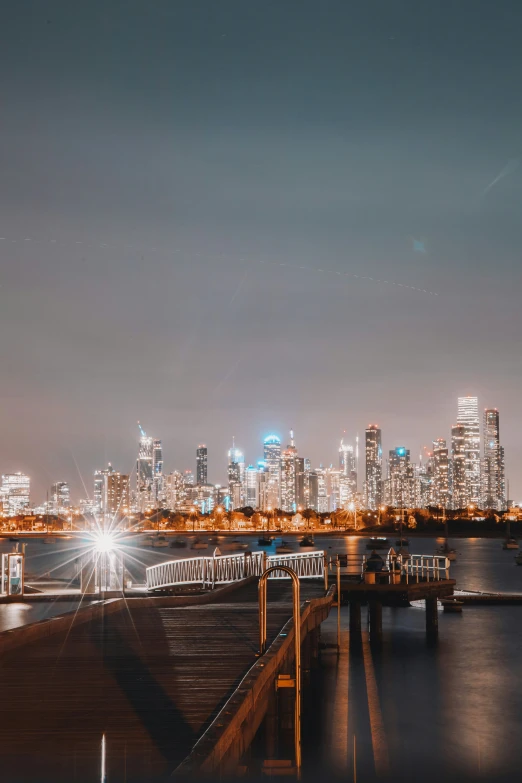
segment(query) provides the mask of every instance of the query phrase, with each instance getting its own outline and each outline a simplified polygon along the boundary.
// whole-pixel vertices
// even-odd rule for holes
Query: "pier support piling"
[[[370,600],[369,605],[370,633],[370,640],[371,644],[376,645],[380,644],[382,641],[382,602],[375,600]]]
[[[352,600],[350,603],[350,616],[349,620],[350,640],[351,643],[361,640],[361,605],[360,601]]]
[[[428,597],[425,599],[426,615],[426,629],[427,639],[430,641],[436,641],[438,634],[438,621],[437,596],[433,597]]]

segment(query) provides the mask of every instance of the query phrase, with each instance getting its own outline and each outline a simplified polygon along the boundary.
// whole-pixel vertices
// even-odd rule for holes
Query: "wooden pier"
[[[106,735],[108,779],[129,782],[164,780],[188,757],[187,767],[227,770],[237,762],[263,718],[277,674],[291,659],[291,584],[281,579],[269,583],[267,637],[270,645],[286,625],[285,632],[261,659],[256,658],[259,646],[257,579],[253,578],[205,596],[182,599],[171,598],[117,599],[86,610],[87,617],[69,615],[0,634],[2,710],[4,717],[0,739],[0,753],[3,779],[16,783],[29,780],[80,782],[99,779],[99,757],[102,734]],[[301,593],[302,605],[301,634],[304,643],[309,635],[319,647],[316,630],[328,614],[333,598],[333,590],[326,598],[323,581],[303,583]],[[233,695],[234,699],[217,724],[215,720]],[[180,601],[193,603],[182,607]]]

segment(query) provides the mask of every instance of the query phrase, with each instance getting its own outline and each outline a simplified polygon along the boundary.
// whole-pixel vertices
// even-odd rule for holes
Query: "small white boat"
[[[219,546],[222,551],[243,551],[248,549],[248,543],[242,542],[238,540],[228,541],[222,542]]]
[[[463,602],[456,599],[443,599],[441,602],[444,612],[451,613],[461,613],[463,608],[464,604]]]
[[[503,543],[503,549],[506,550],[514,550],[519,548],[519,545],[517,540],[513,538],[507,538]]]
[[[155,548],[169,547],[169,544],[165,536],[160,535],[152,539],[152,541],[150,545]]]
[[[191,545],[191,549],[195,550],[199,550],[208,549],[208,542],[204,541],[200,541],[202,540],[196,538],[194,542]]]
[[[42,543],[45,544],[52,544],[56,543],[57,539],[53,537],[46,537],[42,539]]]
[[[288,545],[288,543],[282,540],[280,545],[276,546],[276,554],[291,554],[293,553],[293,549]]]

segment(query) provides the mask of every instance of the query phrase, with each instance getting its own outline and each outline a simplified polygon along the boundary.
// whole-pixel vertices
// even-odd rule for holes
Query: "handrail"
[[[258,588],[259,606],[260,656],[266,652],[267,627],[267,580],[271,573],[281,570],[285,571],[292,580],[293,610],[294,638],[295,678],[294,738],[295,744],[296,773],[297,779],[300,779],[301,767],[301,635],[300,612],[300,586],[298,574],[291,568],[285,565],[272,565],[261,574]]]
[[[271,579],[287,579],[288,575],[282,566],[286,566],[294,570],[299,578],[323,578],[327,590],[329,573],[336,569],[336,559],[328,558],[324,551],[275,555],[266,556],[265,552],[257,551],[244,553],[177,559],[146,568],[147,589],[151,590],[168,588],[183,585],[200,585],[204,588],[212,589],[217,585],[229,583],[251,576],[260,576],[267,567],[278,566],[270,575]],[[390,574],[399,572],[406,582],[424,580],[429,581],[449,579],[449,560],[444,556],[435,555],[431,556],[413,554],[404,556],[400,554],[390,556],[388,552],[385,563]],[[342,573],[363,577],[366,570],[367,554],[342,553],[337,556]]]
[[[324,551],[268,556],[262,551],[237,554],[208,556],[178,559],[151,566],[146,569],[146,583],[149,590],[167,588],[182,585],[200,585],[205,588],[213,589],[215,585],[228,583],[251,576],[260,576],[267,566],[287,566],[296,572],[299,578],[325,578]],[[276,568],[269,578],[289,578],[283,568]]]

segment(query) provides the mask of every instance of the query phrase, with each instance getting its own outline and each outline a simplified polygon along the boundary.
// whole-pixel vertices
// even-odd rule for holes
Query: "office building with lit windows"
[[[366,505],[369,509],[376,510],[380,506],[383,501],[382,470],[382,436],[381,429],[375,425],[369,425],[365,433],[365,453],[366,463],[365,486]]]
[[[460,424],[452,426],[451,433],[451,487],[452,509],[463,509],[467,507],[470,501],[470,497],[468,489],[468,479],[466,467],[467,463],[466,453],[466,439],[467,435],[465,426]]]
[[[482,495],[481,504],[483,508],[501,511],[506,508],[506,497],[504,471],[504,451],[500,444],[500,432],[499,413],[497,409],[486,409],[484,413],[483,428],[483,435],[484,447],[482,469]]]
[[[389,451],[388,466],[388,478],[387,485],[388,491],[387,504],[397,508],[412,508],[416,506],[415,466],[410,460],[410,451],[404,447],[398,447]]]
[[[198,446],[196,454],[196,480],[198,485],[204,485],[208,483],[208,454],[206,445],[202,444]]]
[[[467,396],[458,398],[458,407],[457,424],[463,428],[464,437],[465,469],[465,505],[479,504],[481,499],[481,466],[480,443],[480,424],[478,408],[478,397]]]
[[[267,497],[267,505],[274,509],[280,507],[281,499],[281,442],[278,436],[274,435],[269,435],[264,440],[264,450],[263,459],[268,476]]]
[[[433,505],[446,509],[451,508],[451,480],[449,451],[445,439],[440,438],[433,442]]]
[[[12,473],[2,475],[2,482],[0,490],[0,498],[2,503],[3,513],[10,516],[15,516],[23,513],[30,507],[30,477],[22,473]]]
[[[290,444],[281,452],[281,489],[280,493],[282,510],[291,513],[297,510],[297,492],[296,467],[297,451],[294,440],[293,431],[290,431]]]

